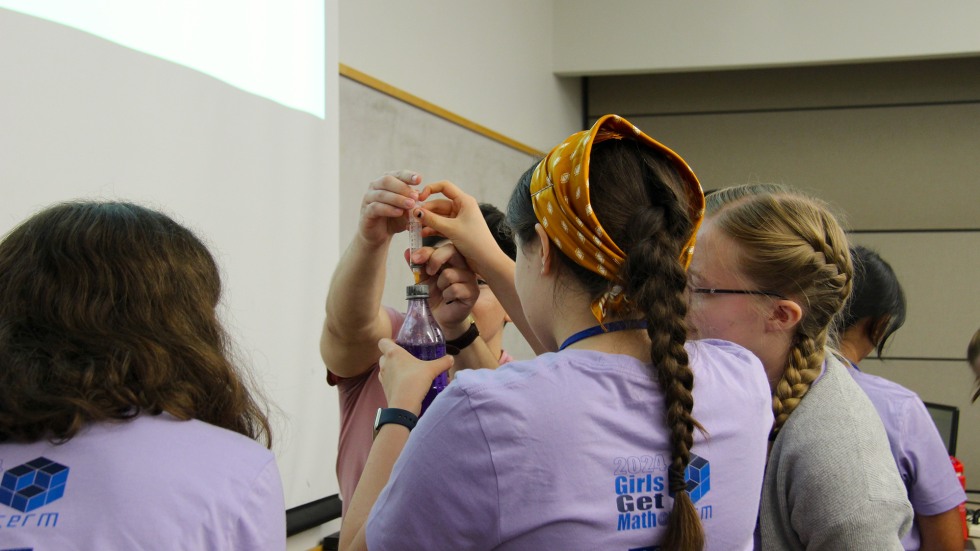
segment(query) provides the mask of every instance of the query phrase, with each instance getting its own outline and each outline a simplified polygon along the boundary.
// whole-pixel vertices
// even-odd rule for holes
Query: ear
[[[535,224],[535,231],[537,235],[539,243],[539,257],[541,264],[541,275],[549,275],[552,271],[552,265],[553,258],[550,239],[540,223]]]
[[[802,308],[794,301],[786,299],[777,299],[773,301],[773,305],[766,322],[766,330],[776,332],[787,332],[794,331],[796,327],[800,322],[802,318]]]

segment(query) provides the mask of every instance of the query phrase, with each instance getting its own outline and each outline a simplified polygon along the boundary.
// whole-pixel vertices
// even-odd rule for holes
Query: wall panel
[[[929,401],[957,405],[962,413],[959,453],[969,472],[980,473],[980,444],[973,435],[980,409],[967,403],[973,377],[964,359],[968,340],[980,325],[977,276],[980,271],[980,155],[980,57],[956,59],[796,68],[589,78],[587,115],[591,119],[608,112],[619,112],[654,137],[680,152],[696,171],[707,189],[754,182],[779,182],[802,188],[832,203],[850,231],[852,240],[877,250],[895,269],[907,293],[908,319],[885,351],[885,361],[867,360],[866,370],[900,382]]]

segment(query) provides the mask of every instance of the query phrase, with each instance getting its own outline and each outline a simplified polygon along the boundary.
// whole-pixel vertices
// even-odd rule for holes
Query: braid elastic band
[[[668,473],[668,486],[671,493],[676,493],[682,491],[687,491],[687,486],[686,479],[683,472],[678,473],[675,468],[671,467]]]

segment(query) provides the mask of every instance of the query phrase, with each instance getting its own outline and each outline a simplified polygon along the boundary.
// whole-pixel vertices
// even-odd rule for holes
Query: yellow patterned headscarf
[[[692,234],[679,253],[679,259],[684,268],[688,267],[694,250],[695,238],[704,214],[704,196],[698,179],[684,160],[673,151],[645,134],[626,120],[616,115],[605,115],[598,120],[591,129],[573,134],[549,153],[534,170],[530,186],[533,207],[537,218],[552,241],[564,254],[581,266],[614,282],[626,255],[602,228],[592,209],[589,193],[589,162],[592,145],[611,139],[634,140],[665,155],[686,183],[693,229]],[[591,310],[601,325],[608,309],[617,309],[626,300],[619,285],[614,285],[612,289],[593,303]]]

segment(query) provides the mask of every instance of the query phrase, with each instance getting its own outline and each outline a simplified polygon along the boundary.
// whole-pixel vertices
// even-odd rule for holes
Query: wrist
[[[465,334],[475,322],[475,318],[470,313],[465,319],[452,323],[448,323],[444,325],[440,324],[444,337],[447,342],[452,341],[459,338]]]
[[[395,397],[387,402],[387,408],[394,408],[404,410],[413,414],[419,417],[421,410],[421,401],[415,400],[403,399],[399,397]]]
[[[376,252],[382,252],[386,255],[391,242],[394,237],[390,234],[385,234],[381,237],[368,236],[362,232],[358,232],[352,242],[352,246],[356,246],[363,251]]]
[[[446,350],[447,354],[454,356],[459,354],[463,350],[470,346],[481,335],[474,319],[469,325],[465,332],[451,339],[446,339]]]
[[[418,414],[398,408],[379,408],[377,412],[374,424],[374,436],[377,437],[378,433],[384,426],[393,425],[399,425],[410,431],[414,428],[418,421]]]

